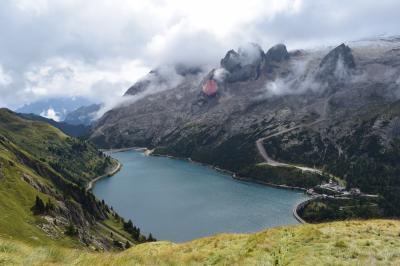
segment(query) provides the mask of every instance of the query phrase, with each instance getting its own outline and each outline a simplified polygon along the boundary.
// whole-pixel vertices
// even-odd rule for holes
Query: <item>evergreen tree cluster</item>
[[[132,238],[137,241],[140,242],[153,242],[157,240],[152,236],[151,232],[147,238],[146,237],[141,235],[140,228],[137,227],[132,224],[134,223],[130,220],[127,221],[129,222],[123,222],[123,224],[124,230],[131,234]]]
[[[31,208],[35,215],[46,214],[53,210],[55,210],[55,206],[49,199],[47,203],[44,203],[42,199],[38,196],[36,196],[35,203],[33,207]]]

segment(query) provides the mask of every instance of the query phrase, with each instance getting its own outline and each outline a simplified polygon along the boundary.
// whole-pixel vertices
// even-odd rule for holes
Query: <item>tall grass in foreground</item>
[[[276,228],[253,234],[221,234],[180,244],[165,242],[148,243],[135,246],[123,252],[96,252],[51,246],[36,247],[11,240],[0,240],[0,265],[400,265],[400,221],[382,220],[373,220],[369,221],[357,221],[341,222],[313,225],[304,225]]]

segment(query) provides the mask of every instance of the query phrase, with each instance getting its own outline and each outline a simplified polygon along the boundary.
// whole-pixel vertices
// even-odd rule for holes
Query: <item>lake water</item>
[[[112,177],[102,179],[94,185],[93,192],[98,198],[103,199],[122,216],[127,219],[131,219],[146,235],[150,232],[159,240],[168,240],[180,242],[224,232],[234,232],[241,233],[258,231],[270,227],[297,223],[292,214],[292,208],[299,202],[307,198],[302,192],[273,188],[246,182],[237,181],[226,175],[207,167],[181,160],[152,156],[147,156],[137,151],[128,151],[111,154],[123,164],[122,170]]]

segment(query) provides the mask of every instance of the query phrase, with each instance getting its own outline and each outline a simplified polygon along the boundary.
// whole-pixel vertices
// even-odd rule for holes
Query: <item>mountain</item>
[[[310,188],[324,181],[324,177],[303,177],[300,170],[289,174],[290,170],[274,165],[267,167],[255,144],[257,140],[266,139],[259,144],[267,151],[272,160],[317,168],[339,178],[350,188],[360,188],[363,192],[384,195],[383,204],[387,216],[400,215],[395,205],[400,203],[400,166],[396,163],[400,157],[399,123],[400,119],[400,43],[398,39],[386,39],[373,42],[342,44],[332,49],[298,50],[290,51],[281,43],[264,52],[256,43],[229,51],[221,61],[220,66],[206,73],[199,73],[183,76],[176,73],[172,83],[168,75],[156,77],[154,85],[147,78],[145,93],[130,104],[125,104],[111,110],[95,123],[89,138],[101,147],[119,147],[144,146],[155,149],[155,153],[184,157],[237,172],[238,177],[261,182]],[[166,87],[162,90],[157,90],[161,85]],[[126,94],[132,94],[131,88]]]
[[[63,248],[55,246],[47,246],[37,247],[29,245],[10,239],[0,239],[0,245],[2,249],[2,259],[6,264],[19,265],[122,265],[264,265],[303,265],[307,266],[320,265],[399,265],[400,261],[398,254],[400,244],[398,240],[400,228],[400,222],[388,220],[373,220],[363,222],[351,221],[312,225],[290,226],[275,228],[252,234],[221,234],[192,241],[186,243],[176,244],[164,241],[160,242],[141,244],[119,253],[113,252],[92,252],[80,249]]]
[[[58,122],[38,115],[32,114],[27,114],[19,113],[18,115],[23,118],[28,120],[45,122],[59,129],[64,133],[70,136],[75,137],[82,137],[88,134],[90,128],[88,125],[80,124],[72,124],[64,122]]]
[[[141,242],[147,240],[142,236],[134,238],[122,229],[124,222],[114,211],[103,202],[97,200],[91,192],[86,191],[86,186],[93,178],[109,173],[118,166],[118,162],[99,151],[90,143],[66,135],[56,128],[46,123],[24,119],[7,109],[0,109],[0,208],[1,212],[0,225],[0,234],[2,239],[11,239],[33,245],[56,245],[62,247],[87,247],[100,250],[118,248],[118,243],[128,241],[132,243]],[[5,262],[1,257],[0,262]]]
[[[32,113],[38,115],[58,121],[63,121],[68,113],[75,110],[80,107],[89,105],[94,104],[89,100],[82,97],[61,97],[57,98],[53,98],[41,100],[36,101],[29,104],[24,105],[24,106],[14,110],[19,113],[25,113],[29,114]]]
[[[100,110],[101,106],[100,104],[93,104],[86,106],[82,106],[72,111],[68,112],[64,120],[65,123],[73,125],[84,125],[89,126],[93,121],[96,117],[97,112]]]

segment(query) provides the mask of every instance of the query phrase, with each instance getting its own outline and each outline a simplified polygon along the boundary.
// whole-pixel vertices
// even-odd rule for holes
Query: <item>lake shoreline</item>
[[[276,188],[288,190],[293,190],[305,192],[308,190],[304,188],[285,185],[273,184],[274,183],[265,182],[258,180],[246,177],[239,176],[238,174],[232,171],[215,166],[208,164],[192,160],[191,158],[179,157],[169,155],[155,154],[151,153],[148,155],[162,157],[186,161],[195,164],[207,167],[222,173],[230,175],[232,179],[245,182],[254,183],[274,188]],[[142,148],[142,149],[146,149],[147,151],[151,151],[146,148]]]
[[[225,169],[208,164],[192,160],[189,156],[189,158],[181,157],[177,157],[169,155],[153,154],[152,151],[146,148],[140,148],[145,150],[144,154],[154,156],[165,157],[173,159],[183,160],[191,163],[196,164],[207,167],[222,173],[230,175],[232,179],[239,181],[258,184],[274,188],[287,190],[291,190],[300,191],[306,194],[307,189],[304,188],[285,185],[280,185],[253,179],[251,178],[238,176],[235,172]],[[292,210],[292,214],[297,221],[301,224],[308,224],[298,213],[299,209],[303,207],[310,202],[314,200],[314,198],[309,198],[297,203]]]
[[[177,158],[170,156],[163,156],[153,153],[153,157],[147,157],[149,151],[141,149],[137,152],[124,152],[109,154],[124,165],[125,170],[111,178],[103,179],[93,187],[93,193],[115,208],[125,219],[135,219],[138,225],[143,227],[145,233],[151,232],[160,239],[166,239],[176,242],[182,242],[215,233],[232,232],[257,232],[266,228],[298,223],[292,213],[293,207],[308,198],[304,193],[300,193],[291,188],[268,186],[262,183],[234,176],[233,172],[185,158]],[[173,217],[180,217],[182,214],[185,222],[179,221],[175,222]],[[155,221],[165,218],[166,224],[162,226]],[[200,223],[199,216],[210,218]],[[138,151],[136,147],[129,149]],[[161,208],[159,212],[155,210]],[[166,230],[162,227],[171,229]]]
[[[150,156],[164,157],[172,159],[181,160],[189,162],[195,164],[207,167],[222,173],[230,175],[234,179],[240,181],[254,183],[274,188],[289,190],[293,190],[300,191],[305,193],[308,189],[304,188],[292,186],[276,184],[262,181],[251,178],[238,176],[238,174],[232,171],[215,166],[206,163],[195,161],[189,157],[190,158],[184,157],[178,157],[170,155],[156,154],[153,153],[154,150],[149,149],[146,147],[127,147],[129,148],[107,149],[102,149],[100,150],[106,153],[113,153],[124,152],[134,150],[134,151],[143,152],[145,155]]]
[[[145,147],[127,147],[129,148],[109,149],[105,149],[101,151],[108,153],[116,153],[130,151],[134,151],[141,152],[147,156],[163,157],[172,159],[185,161],[193,164],[200,165],[205,167],[210,168],[218,172],[228,175],[233,179],[237,181],[252,183],[261,185],[273,188],[280,189],[295,191],[300,191],[306,194],[307,189],[299,187],[284,185],[275,184],[254,179],[246,177],[241,177],[236,173],[232,171],[215,166],[208,164],[192,160],[191,158],[171,156],[172,155],[154,154],[153,151]],[[306,204],[313,200],[313,198],[309,198],[297,203],[292,210],[292,214],[296,220],[301,224],[306,224],[307,222],[303,219],[302,219],[298,213],[298,210]],[[120,163],[119,169],[110,175],[105,175],[95,179],[91,181],[92,185],[90,189],[92,189],[96,182],[103,178],[107,176],[112,176],[118,172],[122,166]]]
[[[107,171],[106,170],[104,174],[96,177],[90,181],[88,183],[85,188],[86,192],[87,191],[93,190],[92,189],[96,182],[97,182],[102,179],[106,177],[110,177],[114,175],[120,171],[122,167],[122,164],[118,161],[117,160],[117,165],[112,169]]]

